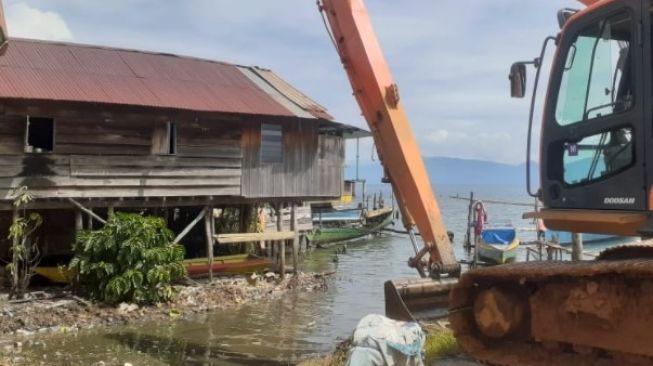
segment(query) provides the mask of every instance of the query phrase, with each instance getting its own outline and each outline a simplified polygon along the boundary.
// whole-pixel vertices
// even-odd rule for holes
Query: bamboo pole
[[[214,243],[213,226],[212,222],[213,220],[213,210],[211,206],[206,206],[203,211],[205,211],[204,217],[205,223],[206,242],[207,248],[207,259],[209,271],[209,280],[212,281],[213,279],[213,271],[212,267],[214,259],[213,244]]]
[[[292,248],[293,272],[296,275],[298,271],[298,261],[299,239],[299,233],[297,227],[296,204],[293,202],[291,206],[291,224],[290,222],[291,229],[294,233]]]
[[[191,223],[183,229],[183,231],[174,239],[173,244],[178,244],[181,239],[186,236],[199,221],[204,217],[206,213],[207,207],[204,207]]]

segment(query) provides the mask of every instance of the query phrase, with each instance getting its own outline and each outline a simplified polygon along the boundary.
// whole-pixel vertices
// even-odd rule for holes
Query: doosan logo
[[[615,205],[631,205],[635,204],[635,198],[633,197],[605,197],[604,200],[604,204]]]

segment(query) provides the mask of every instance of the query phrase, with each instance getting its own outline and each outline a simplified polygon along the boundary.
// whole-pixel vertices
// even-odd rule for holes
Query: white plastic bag
[[[412,322],[395,321],[380,315],[372,314],[364,317],[358,324],[354,332],[352,344],[348,359],[347,366],[391,366],[398,365],[423,366],[423,348],[425,340],[425,336],[419,324]]]

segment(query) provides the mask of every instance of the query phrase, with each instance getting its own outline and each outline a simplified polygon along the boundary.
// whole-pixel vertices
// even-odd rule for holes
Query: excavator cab
[[[531,172],[527,172],[529,192],[542,200],[546,209],[539,215],[550,228],[577,231],[581,226],[584,232],[602,232],[636,236],[646,229],[646,211],[651,209],[647,184],[653,177],[653,165],[648,169],[646,161],[652,161],[651,151],[646,149],[653,133],[651,65],[650,0],[614,0],[599,2],[581,11],[562,10],[558,17],[562,29],[556,38],[547,38],[540,57],[532,62],[519,62],[512,65],[510,77],[512,97],[524,97],[526,64],[534,64],[537,68],[536,84],[539,78],[548,40],[554,41],[557,49],[551,68],[545,106],[542,111],[542,122],[540,146],[540,188],[532,193],[530,180]],[[535,84],[529,124],[529,151],[534,103],[537,92]],[[627,220],[631,223],[627,229],[603,223]],[[530,150],[526,155],[530,161]]]

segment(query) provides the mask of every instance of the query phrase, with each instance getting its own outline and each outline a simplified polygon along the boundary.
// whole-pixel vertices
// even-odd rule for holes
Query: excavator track
[[[511,366],[542,365],[578,366],[583,365],[653,365],[653,250],[652,246],[627,246],[607,251],[601,260],[582,262],[533,262],[482,268],[465,273],[451,293],[450,312],[450,323],[459,344],[471,356],[486,364]],[[633,258],[646,252],[648,258]]]

